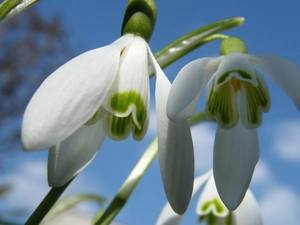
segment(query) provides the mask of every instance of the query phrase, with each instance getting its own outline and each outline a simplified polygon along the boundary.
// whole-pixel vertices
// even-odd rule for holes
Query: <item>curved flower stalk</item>
[[[218,192],[222,200],[228,209],[232,210],[236,209],[242,200],[249,186],[255,166],[259,158],[259,146],[256,128],[258,128],[262,122],[262,113],[268,112],[270,107],[270,98],[268,88],[264,80],[257,70],[261,71],[284,91],[293,101],[299,110],[300,108],[300,93],[298,89],[300,82],[300,68],[287,60],[278,56],[272,55],[261,55],[255,56],[247,54],[247,49],[244,43],[239,39],[233,37],[222,41],[221,52],[222,56],[215,58],[202,58],[194,61],[184,66],[175,79],[170,92],[167,104],[167,114],[170,119],[175,122],[180,122],[185,121],[194,114],[199,98],[207,85],[205,112],[208,119],[215,119],[218,124],[218,128],[216,134],[214,148],[214,160],[213,164],[214,176]]]
[[[194,179],[194,189],[192,197],[198,192],[200,188],[204,186],[204,188],[200,195],[196,209],[196,212],[199,216],[199,222],[204,222],[205,220],[207,225],[261,225],[263,224],[260,212],[259,207],[252,193],[248,190],[245,197],[243,201],[238,208],[234,211],[230,212],[225,206],[222,202],[217,192],[213,176],[211,171],[210,171]],[[179,225],[181,221],[183,216],[174,213],[169,204],[167,203],[164,207],[155,225]]]
[[[149,122],[149,108],[150,104],[148,60],[157,76],[157,84],[161,80],[168,82],[164,74],[155,59],[146,41],[150,39],[155,24],[156,14],[155,4],[151,0],[143,1],[131,0],[128,5],[124,18],[124,23],[122,29],[123,36],[109,45],[86,52],[74,58],[56,70],[43,82],[30,101],[24,115],[22,127],[22,143],[24,151],[34,151],[49,148],[48,167],[48,181],[50,186],[59,187],[65,184],[88,165],[97,153],[106,136],[114,140],[124,140],[131,134],[135,140],[142,140],[147,130]],[[158,84],[156,90],[158,111],[166,107],[166,100],[160,101],[163,96],[167,99],[170,83],[165,88],[164,84]],[[168,119],[165,112],[162,118],[158,119],[163,123],[167,123]],[[162,133],[166,133],[166,128],[162,128]]]

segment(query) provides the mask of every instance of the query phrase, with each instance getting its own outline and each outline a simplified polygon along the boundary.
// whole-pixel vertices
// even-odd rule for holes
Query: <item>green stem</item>
[[[94,224],[95,225],[108,225],[115,217],[118,213],[123,207],[126,204],[127,200],[136,186],[151,164],[156,157],[158,152],[157,142],[157,138],[154,139],[154,140],[145,152],[128,177],[120,189],[115,197],[110,204],[106,210],[101,216]],[[96,214],[96,218],[100,217]]]
[[[0,4],[0,20],[1,20],[7,15],[10,10],[11,10],[21,2],[23,1],[21,0],[5,0],[4,2]]]
[[[145,152],[128,177],[108,207],[104,213],[102,210],[95,216],[95,220],[94,225],[107,225],[111,222],[126,203],[132,192],[153,161],[156,157],[158,152],[157,141],[156,137],[154,140]],[[193,117],[189,119],[189,124],[192,125],[207,120],[205,116],[204,112],[197,112]]]
[[[240,25],[244,24],[244,18],[240,17],[236,17],[238,18],[233,18],[219,21],[200,28],[189,33],[176,40],[159,51],[154,55],[161,68],[164,68],[175,61],[193,50],[206,43],[212,40],[221,39],[225,39],[229,36],[218,34],[218,33]],[[149,76],[152,77],[154,73],[152,68],[150,65],[149,70]]]
[[[61,187],[56,188],[52,188],[39,205],[29,218],[25,224],[26,225],[35,225],[40,224],[40,223],[52,207],[61,195],[72,181],[74,178],[71,180],[63,186]]]
[[[189,119],[188,121],[190,125],[191,126],[192,126],[201,122],[206,121],[207,121],[207,119],[204,112],[200,111],[202,112],[197,112],[194,116]]]

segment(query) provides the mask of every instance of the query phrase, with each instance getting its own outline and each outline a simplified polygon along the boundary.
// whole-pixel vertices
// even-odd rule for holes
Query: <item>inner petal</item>
[[[231,211],[226,217],[219,217],[215,215],[212,212],[206,215],[203,215],[199,216],[198,222],[201,223],[205,221],[207,225],[232,225],[233,223],[232,215]]]
[[[258,75],[257,78],[258,84],[257,88],[250,83],[244,82],[244,86],[241,92],[241,97],[240,102],[241,108],[241,114],[242,122],[245,127],[249,129],[255,129],[257,128],[261,125],[262,121],[262,112],[268,112],[270,108],[270,98],[268,88],[266,84],[262,78]]]
[[[122,140],[127,138],[130,132],[132,132],[133,138],[136,140],[140,140],[143,138],[148,127],[149,121],[148,109],[144,100],[137,92],[133,91],[128,91],[121,93],[117,93],[110,98],[110,107],[114,113],[109,113],[105,116],[105,120],[104,125],[106,129],[105,130],[108,136],[115,140]]]
[[[102,105],[109,113],[105,117],[104,125],[106,129],[105,130],[108,136],[115,140],[122,140],[128,137],[129,133],[132,132],[134,140],[140,140],[143,138],[148,127],[149,120],[150,96],[149,83],[147,49],[147,43],[142,38],[135,36],[131,44],[121,51],[121,57],[118,74],[113,84]],[[116,128],[116,124],[121,127]]]
[[[206,96],[206,100],[205,113],[207,118],[211,120],[215,118],[219,126],[224,129],[230,129],[236,125],[239,119],[238,105],[237,104],[236,94],[234,91],[234,87],[228,82],[219,87],[215,92],[214,89],[215,82],[212,81],[207,92]]]

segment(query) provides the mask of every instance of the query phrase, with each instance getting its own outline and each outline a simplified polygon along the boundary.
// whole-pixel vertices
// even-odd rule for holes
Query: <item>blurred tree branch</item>
[[[6,169],[12,169],[11,161],[8,153],[15,153],[20,152],[20,137],[21,121],[22,115],[29,100],[42,81],[57,68],[62,64],[70,59],[74,54],[68,41],[68,36],[61,19],[58,15],[48,18],[43,18],[35,6],[30,8],[0,23],[0,169],[1,173],[5,173]],[[17,218],[25,213],[24,209],[18,207],[14,210],[6,209],[0,211],[0,220],[7,218]],[[1,200],[9,191],[13,191],[13,183],[6,184],[10,181],[0,181],[0,194]]]
[[[0,147],[0,154],[9,147],[3,146],[3,143],[19,142],[20,130],[20,119],[27,103],[34,92],[44,79],[59,66],[73,55],[70,45],[68,43],[68,36],[62,24],[60,17],[56,15],[49,19],[43,18],[38,11],[36,7],[32,7],[0,24],[0,140],[2,144]],[[16,121],[16,118],[19,118],[17,129],[8,128],[9,123],[14,126],[11,121]]]

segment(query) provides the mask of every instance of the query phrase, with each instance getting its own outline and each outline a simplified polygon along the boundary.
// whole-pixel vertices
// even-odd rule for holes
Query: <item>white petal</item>
[[[149,48],[150,60],[157,76],[156,85],[156,107],[158,131],[158,155],[161,173],[165,191],[169,202],[174,211],[179,214],[183,214],[186,210],[189,204],[193,189],[194,171],[194,162],[193,145],[189,125],[187,121],[185,121],[178,123],[174,123],[167,118],[166,111],[166,103],[171,84],[160,68]]]
[[[244,127],[240,120],[235,127],[229,130],[225,130],[218,127],[216,134],[214,148],[214,156],[213,169],[216,186],[221,199],[226,206],[230,211],[235,210],[243,199],[246,192],[249,186],[255,166],[259,158],[259,147],[257,131],[255,130],[249,130]]]
[[[181,215],[176,214],[172,209],[169,203],[167,201],[167,203],[162,210],[156,223],[156,225],[176,225],[180,224],[180,222],[183,216]],[[211,177],[211,171],[208,171],[208,172],[194,179],[194,187],[192,195],[192,199],[196,193],[203,185],[207,180],[210,175]]]
[[[65,184],[75,176],[87,166],[92,160],[95,156],[99,150],[101,145],[105,138],[105,134],[103,129],[102,120],[93,125],[89,126],[83,126],[64,141],[49,149],[48,164],[48,182],[50,186],[55,187],[59,187]]]
[[[197,204],[196,213],[199,215],[206,215],[212,212],[214,216],[219,217],[224,217],[228,216],[229,212],[227,208],[225,206],[221,201],[215,185],[214,177],[211,175],[202,192],[200,196],[199,200]],[[213,203],[208,206],[206,204],[210,202]],[[203,206],[206,205],[205,209],[204,210]],[[218,208],[216,205],[214,204],[218,204]]]
[[[168,99],[167,106],[167,114],[170,119],[175,122],[186,120],[194,115],[197,104],[200,96],[203,90],[209,81],[213,73],[216,71],[217,67],[221,60],[221,57],[215,59],[213,58],[202,58],[191,62],[181,69],[174,81],[171,88]]]
[[[111,85],[118,70],[120,54],[121,50],[131,42],[133,35],[126,35],[119,39],[111,45],[86,52],[71,60],[59,68],[47,78],[36,92],[28,105],[23,119],[22,130],[22,142],[24,150],[39,150],[53,146],[68,137],[92,117],[92,116],[100,106],[105,96]]]
[[[110,112],[117,116],[122,117],[127,116],[136,108],[134,107],[130,108],[124,112],[118,112],[111,107],[111,101],[110,97],[116,94],[130,91],[134,91],[141,96],[144,101],[145,99],[145,105],[149,106],[149,97],[150,93],[149,88],[148,60],[147,53],[147,44],[144,39],[138,36],[135,36],[132,42],[127,46],[123,52],[121,57],[119,70],[116,79],[107,95],[108,96],[103,103],[103,106]]]
[[[232,213],[233,217],[233,224],[236,225],[262,225],[263,223],[259,207],[252,193],[248,190],[243,201],[237,209]]]
[[[115,140],[122,140],[128,137],[129,133],[132,132],[133,138],[136,140],[142,140],[147,130],[149,123],[150,100],[149,79],[148,68],[147,45],[144,39],[136,35],[130,45],[125,48],[122,54],[118,73],[116,79],[107,95],[106,99],[103,103],[103,107],[113,115],[107,115],[105,126],[107,134],[110,137]],[[116,124],[115,120],[119,120],[119,126],[113,126],[112,121]],[[115,117],[123,117],[121,119]],[[123,118],[128,116],[130,118]]]
[[[281,57],[275,55],[261,54],[263,55],[254,56],[248,55],[249,61],[259,70],[263,73],[269,78],[277,85],[291,98],[298,109],[300,110],[300,93],[299,89],[300,79],[300,68],[291,62]]]

